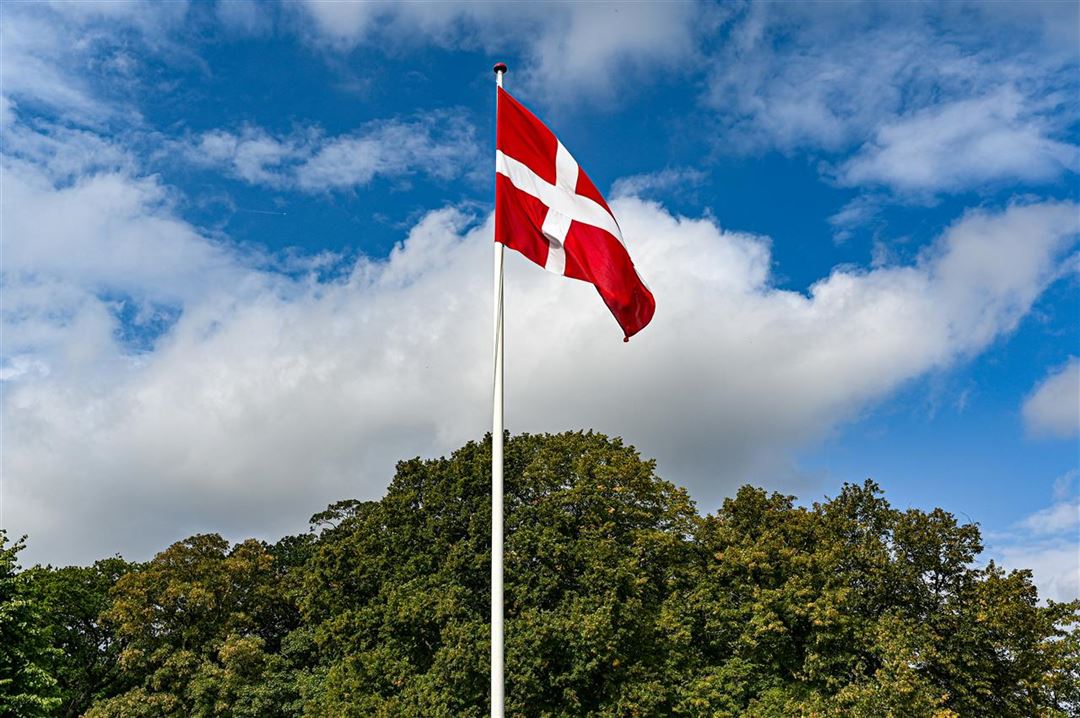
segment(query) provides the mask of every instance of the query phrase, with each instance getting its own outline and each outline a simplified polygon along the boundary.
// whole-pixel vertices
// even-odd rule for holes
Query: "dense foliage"
[[[50,715],[60,703],[56,679],[48,670],[55,651],[50,648],[44,626],[48,621],[35,598],[24,573],[20,573],[17,556],[24,546],[22,539],[10,545],[5,531],[0,528],[0,716],[16,716],[29,718]]]
[[[1080,707],[1080,602],[1041,605],[1028,573],[978,566],[980,531],[942,511],[893,510],[873,483],[847,486],[832,500],[803,508],[790,497],[744,486],[714,514],[701,517],[684,490],[656,477],[653,465],[616,440],[592,433],[513,437],[506,446],[506,636],[508,716],[1001,716],[1067,716]],[[343,501],[312,518],[312,532],[270,545],[252,540],[233,545],[216,535],[191,536],[139,566],[114,557],[86,567],[17,569],[15,553],[0,537],[0,715],[122,717],[374,716],[475,717],[487,715],[490,442],[468,444],[446,459],[402,461],[384,499],[376,502]]]

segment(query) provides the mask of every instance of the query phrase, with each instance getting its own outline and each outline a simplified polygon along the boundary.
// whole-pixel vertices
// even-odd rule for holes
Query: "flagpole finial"
[[[493,70],[496,74],[504,73],[508,73],[508,66],[504,62],[499,62],[494,65]]]

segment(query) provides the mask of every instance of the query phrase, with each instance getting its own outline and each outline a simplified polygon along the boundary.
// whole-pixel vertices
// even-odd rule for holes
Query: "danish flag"
[[[649,323],[655,311],[655,298],[637,273],[626,248],[620,228],[603,197],[552,131],[504,90],[499,87],[497,116],[495,241],[517,251],[551,272],[592,283],[622,328],[625,342]]]

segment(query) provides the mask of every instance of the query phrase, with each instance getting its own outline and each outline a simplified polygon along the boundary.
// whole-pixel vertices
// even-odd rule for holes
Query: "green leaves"
[[[57,651],[49,646],[47,633],[43,625],[42,605],[32,591],[26,574],[18,571],[17,555],[24,547],[23,538],[9,546],[6,531],[0,529],[0,716],[27,718],[52,715],[61,703],[56,680],[49,669]]]
[[[1080,707],[1080,603],[1040,605],[1030,574],[974,565],[982,548],[978,527],[959,524],[947,511],[893,510],[874,482],[845,486],[837,497],[805,507],[790,497],[744,486],[714,514],[701,517],[685,491],[655,476],[655,466],[620,441],[591,432],[514,436],[506,443],[506,667],[508,715],[527,718],[655,716],[846,717],[1066,716]],[[234,545],[215,535],[194,536],[170,547],[142,566],[111,558],[89,567],[15,569],[15,547],[0,552],[0,715],[86,715],[90,718],[312,716],[483,718],[487,714],[490,441],[469,443],[446,458],[402,460],[383,500],[338,502],[312,518],[312,532],[267,545],[253,540]]]
[[[291,667],[279,653],[282,641],[298,624],[298,613],[285,594],[285,573],[270,548],[254,539],[232,546],[218,535],[198,535],[172,545],[147,564],[120,577],[112,588],[110,603],[101,616],[122,646],[118,663],[132,689],[96,704],[87,715],[93,718],[128,715],[225,716],[281,716],[295,714],[290,706],[296,699]],[[291,544],[277,550],[280,556],[298,548]]]
[[[47,669],[57,680],[61,703],[57,715],[74,717],[83,715],[96,699],[115,695],[131,687],[130,682],[119,666],[120,643],[113,631],[100,620],[100,614],[110,605],[110,590],[118,579],[136,567],[118,557],[96,561],[92,566],[48,567],[34,567],[23,574],[30,592],[39,601],[42,613],[48,620],[44,628],[48,644],[55,648]]]

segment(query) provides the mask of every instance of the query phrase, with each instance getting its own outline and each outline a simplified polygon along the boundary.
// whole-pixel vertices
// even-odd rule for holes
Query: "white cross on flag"
[[[554,273],[592,283],[619,323],[627,340],[647,325],[655,312],[655,302],[652,294],[638,275],[626,249],[619,226],[602,196],[556,136],[538,119],[500,87],[498,94],[497,127],[495,240],[521,253],[536,263]]]

